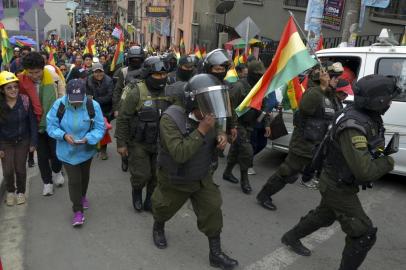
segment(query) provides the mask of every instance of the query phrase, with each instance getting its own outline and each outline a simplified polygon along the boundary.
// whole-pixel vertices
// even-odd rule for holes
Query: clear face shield
[[[225,133],[226,129],[226,119],[232,116],[232,110],[228,91],[228,87],[224,85],[217,85],[195,90],[193,92],[194,99],[197,101],[199,109],[203,115],[209,114],[213,114],[216,119],[217,123]]]

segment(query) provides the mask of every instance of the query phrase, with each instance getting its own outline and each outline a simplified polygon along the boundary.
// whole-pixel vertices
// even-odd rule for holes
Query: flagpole
[[[309,42],[308,38],[307,38],[305,33],[302,28],[301,28],[294,15],[292,11],[288,10],[290,11],[288,11],[290,15],[293,19],[297,27],[300,31],[302,35],[306,41],[308,44]],[[320,60],[317,56],[315,51],[314,50],[311,46],[308,46],[308,49],[309,47],[311,52],[315,57],[321,68],[322,65]]]

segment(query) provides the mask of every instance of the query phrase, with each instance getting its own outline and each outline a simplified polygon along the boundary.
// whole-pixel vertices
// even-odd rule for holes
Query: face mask
[[[221,72],[219,73],[210,73],[213,75],[218,78],[222,83],[226,75],[226,72]]]
[[[179,67],[177,70],[177,76],[178,76],[180,80],[184,81],[188,81],[193,75],[193,70],[186,70]]]
[[[147,86],[150,90],[162,91],[165,87],[166,86],[167,78],[159,79],[155,79],[151,76],[148,76],[145,82],[146,82]]]
[[[141,59],[136,58],[133,58],[129,59],[129,64],[132,68],[137,69],[141,68],[142,64],[142,63]]]
[[[253,86],[259,81],[263,74],[257,73],[250,73],[249,71],[247,78],[249,84]]]

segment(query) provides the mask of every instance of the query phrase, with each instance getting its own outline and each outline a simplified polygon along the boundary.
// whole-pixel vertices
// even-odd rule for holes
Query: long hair
[[[1,86],[0,89],[0,122],[4,122],[6,120],[8,108],[6,101],[6,99],[3,90],[4,87]]]

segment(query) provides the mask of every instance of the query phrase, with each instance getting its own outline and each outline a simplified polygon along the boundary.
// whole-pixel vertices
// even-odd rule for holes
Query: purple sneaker
[[[82,202],[81,200],[82,204],[83,209],[89,209],[89,202],[85,196],[83,197],[82,198]]]
[[[72,222],[72,226],[76,227],[77,226],[83,225],[84,223],[84,219],[85,221],[84,214],[80,211],[78,211],[74,213],[74,216]]]

